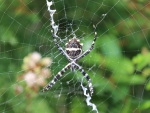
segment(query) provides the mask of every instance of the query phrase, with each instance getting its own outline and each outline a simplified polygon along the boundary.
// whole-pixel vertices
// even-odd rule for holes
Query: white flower
[[[41,75],[45,78],[50,77],[50,73],[51,74],[49,69],[47,68],[43,68],[41,71]]]
[[[33,52],[30,57],[30,60],[36,63],[38,63],[40,61],[41,57],[41,55],[37,52]]]
[[[37,85],[40,86],[44,86],[45,84],[45,78],[42,76],[38,76],[36,82]]]
[[[46,57],[41,60],[41,64],[44,66],[48,66],[47,67],[51,65],[52,62],[50,58]]]
[[[24,79],[29,87],[31,87],[35,84],[36,78],[36,74],[32,72],[29,72],[24,75]]]

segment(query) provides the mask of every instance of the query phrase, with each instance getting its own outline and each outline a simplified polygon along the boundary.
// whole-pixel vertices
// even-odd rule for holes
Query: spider
[[[86,79],[88,82],[88,84],[90,92],[91,97],[93,93],[93,88],[90,77],[89,76],[80,65],[77,64],[78,60],[84,57],[91,52],[91,51],[94,47],[95,42],[97,38],[96,26],[94,24],[93,26],[95,35],[91,47],[82,54],[82,48],[83,44],[79,42],[81,41],[75,37],[77,36],[75,36],[71,39],[70,39],[68,43],[64,44],[66,45],[66,49],[64,51],[63,49],[59,44],[56,39],[59,37],[55,34],[58,32],[55,32],[54,26],[54,22],[52,17],[51,15],[52,20],[51,18],[51,26],[52,28],[51,33],[54,40],[55,44],[62,54],[68,59],[69,63],[60,71],[56,74],[52,80],[53,81],[51,81],[44,87],[42,91],[44,92],[44,91],[48,90],[53,87],[53,86],[69,68],[70,68],[72,72],[73,71],[76,69],[78,69]]]

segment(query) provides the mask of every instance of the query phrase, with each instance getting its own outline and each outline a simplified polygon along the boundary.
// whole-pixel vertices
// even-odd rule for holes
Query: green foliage
[[[80,61],[79,62],[85,69],[91,77],[94,88],[94,94],[91,101],[96,104],[98,108],[98,110],[104,113],[126,113],[130,113],[134,111],[137,113],[148,113],[150,109],[150,84],[149,80],[150,72],[150,53],[147,49],[150,41],[148,28],[150,28],[149,16],[150,10],[144,5],[148,3],[144,0],[139,0],[131,2],[129,0],[125,0],[119,2],[98,27],[97,29],[99,37],[92,52]],[[55,58],[55,62],[62,60],[61,62],[52,64],[53,73],[57,73],[68,61],[62,56],[55,57],[58,53],[56,55],[57,48],[54,47],[54,43],[52,39],[51,34],[47,34],[47,26],[49,26],[49,15],[45,6],[46,1],[42,1],[32,0],[34,1],[26,0],[20,2],[16,0],[8,0],[6,1],[0,0],[0,25],[0,77],[1,75],[0,84],[0,112],[6,111],[8,113],[61,113],[63,112],[68,113],[87,113],[92,110],[88,107],[87,107],[84,96],[71,94],[58,96],[54,93],[60,92],[60,84],[56,85],[58,91],[54,91],[46,93],[33,93],[31,89],[25,88],[25,91],[18,93],[14,88],[18,81],[18,79],[24,70],[21,67],[24,57],[34,51],[38,51],[44,56]],[[92,0],[90,0],[87,6],[87,10],[82,21],[83,24],[79,32],[83,31],[93,32],[93,29],[90,23],[91,17],[93,20],[93,24],[99,22],[103,13],[109,11],[112,6],[117,2],[115,1],[105,0],[104,4],[108,4],[100,8],[103,9],[96,12],[96,8],[99,4],[99,0],[95,0],[95,7],[90,3],[94,4]],[[68,21],[72,21],[73,16],[76,21],[75,26],[83,15],[83,13],[81,13],[82,7],[88,1],[82,0],[76,4],[75,2],[65,2],[66,9],[75,4],[79,7],[74,9],[76,11],[76,15],[70,10],[66,10]],[[80,40],[84,42],[83,50],[86,50],[92,42],[94,36],[89,36],[84,40]],[[63,9],[61,2],[56,2],[56,6],[58,11]],[[62,11],[54,18],[60,19],[65,16]],[[66,91],[65,94],[71,90],[66,85],[61,84]],[[69,79],[73,73],[71,73],[65,78],[61,80],[64,81]],[[76,83],[75,90],[79,90],[80,83]],[[81,73],[76,73],[80,76],[75,78],[75,80],[82,76]],[[24,86],[23,80],[18,82]],[[96,13],[92,18],[90,14]],[[92,70],[87,70],[92,66]],[[61,24],[59,28],[63,28]],[[139,12],[138,9],[142,9]],[[89,31],[87,29],[88,26]]]

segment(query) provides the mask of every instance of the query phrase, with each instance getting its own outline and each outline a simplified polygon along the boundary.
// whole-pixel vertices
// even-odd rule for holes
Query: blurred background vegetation
[[[88,48],[93,38],[93,30],[91,20],[92,19],[93,23],[98,23],[102,18],[102,14],[108,13],[102,22],[97,26],[97,30],[99,37],[92,52],[86,57],[79,61],[79,63],[87,72],[91,77],[94,88],[94,94],[91,101],[95,103],[100,113],[149,113],[150,109],[150,84],[149,80],[150,72],[150,51],[149,53],[150,45],[149,31],[150,25],[150,6],[148,0],[120,0],[119,2],[116,0],[95,1],[89,0],[81,0],[63,1],[54,0],[57,13],[55,17],[56,23],[59,23],[60,32],[59,35],[63,37],[64,42],[62,42],[62,47],[67,41],[69,39],[64,37],[67,35],[65,31],[67,26],[63,23],[72,22],[72,18],[74,20],[73,27],[77,28],[80,23],[80,28],[77,33],[84,45],[84,50]],[[53,74],[53,76],[63,68],[67,64],[67,60],[61,55],[55,46],[50,33],[49,28],[50,22],[45,0],[0,0],[0,112],[7,113],[39,113],[43,112],[48,113],[85,113],[92,112],[91,107],[87,107],[80,84],[79,80],[76,75],[83,77],[79,72],[75,74],[74,82],[68,86],[64,81],[71,79],[69,75],[61,81],[64,84],[56,84],[52,91],[44,93],[40,93],[40,90],[47,84],[51,77]],[[68,71],[67,74],[71,75],[74,74]],[[64,16],[64,8],[67,17]],[[70,88],[72,88],[73,94],[70,89]]]

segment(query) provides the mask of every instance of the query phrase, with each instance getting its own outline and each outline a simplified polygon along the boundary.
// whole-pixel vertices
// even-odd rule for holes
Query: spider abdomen
[[[82,53],[82,49],[78,48],[66,48],[66,52],[71,58],[75,58],[81,54]]]
[[[78,56],[82,53],[82,44],[80,44],[80,41],[76,38],[75,37],[70,40],[69,41],[66,45],[66,52],[68,55],[69,56],[72,58],[76,58]]]

